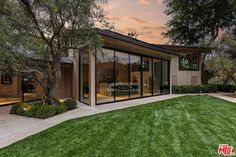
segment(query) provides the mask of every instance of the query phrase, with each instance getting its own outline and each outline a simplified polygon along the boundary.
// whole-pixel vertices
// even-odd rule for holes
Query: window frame
[[[200,63],[199,59],[200,61],[200,56],[199,52],[197,53],[193,53],[189,55],[196,54],[197,54],[197,69],[181,69],[180,66],[181,64],[180,63],[181,57],[178,57],[178,70],[181,71],[199,71],[200,69]],[[187,54],[186,56],[188,56]]]
[[[153,90],[153,86],[152,89],[152,95],[148,96],[144,96],[143,93],[143,85],[141,85],[141,91],[140,97],[131,98],[130,95],[130,90],[129,93],[129,98],[127,99],[120,100],[116,100],[115,96],[117,95],[115,93],[114,96],[114,101],[106,102],[102,103],[98,103],[97,100],[97,85],[98,87],[97,80],[97,50],[95,53],[95,83],[96,81],[95,88],[96,93],[95,96],[96,101],[95,99],[96,106],[106,104],[120,102],[130,100],[146,98],[151,97],[162,95],[166,95],[170,93],[170,89],[168,93],[163,93],[162,90],[162,78],[163,80],[162,70],[161,71],[161,93],[158,95],[154,95]],[[105,49],[113,51],[115,58],[115,55],[116,51],[126,53],[129,55],[129,59],[130,57],[130,55],[135,55],[140,57],[141,59],[141,65],[142,65],[144,57],[148,57],[151,58],[152,62],[152,67],[153,65],[153,59],[157,59],[161,61],[161,67],[163,61],[167,61],[168,65],[168,70],[167,75],[169,79],[168,78],[168,83],[169,89],[170,87],[170,60],[157,57],[150,56],[141,54],[139,54],[132,52],[118,49],[110,47],[104,46],[102,46],[102,49]],[[141,84],[143,84],[143,66],[141,66],[140,72],[141,74]],[[113,65],[115,71],[115,61],[114,59]],[[153,76],[153,66],[151,70],[152,72],[152,78]],[[130,70],[129,72],[129,84],[130,82]],[[160,68],[162,69],[162,67]],[[115,75],[115,73],[113,74]],[[115,76],[113,77],[115,78]],[[130,62],[129,63],[130,65]],[[153,81],[153,78],[152,79]]]

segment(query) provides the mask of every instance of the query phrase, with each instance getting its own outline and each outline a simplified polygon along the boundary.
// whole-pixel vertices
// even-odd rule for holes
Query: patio
[[[88,116],[105,112],[136,106],[143,104],[151,103],[178,97],[182,96],[184,95],[163,95],[165,96],[160,96],[148,98],[134,100],[104,105],[97,106],[93,108],[88,106],[81,103],[77,103],[79,108],[65,113],[60,115],[55,116],[44,120],[23,117],[9,114],[10,106],[8,106],[0,108],[0,148],[6,147],[7,146],[15,142],[42,131],[68,120],[76,118]],[[235,98],[231,98],[217,94],[209,94],[209,95],[221,98],[226,100],[231,101],[236,103],[236,99]]]

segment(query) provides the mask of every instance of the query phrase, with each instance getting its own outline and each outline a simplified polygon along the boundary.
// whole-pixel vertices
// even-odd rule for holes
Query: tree
[[[208,69],[214,72],[215,77],[214,77],[210,80],[212,84],[213,83],[217,83],[226,84],[231,82],[236,83],[236,53],[235,46],[236,48],[236,43],[234,39],[235,37],[231,35],[232,34],[228,32],[222,37],[222,41],[218,42],[216,42],[215,47],[213,50],[213,53],[209,56],[210,58],[206,61],[207,69]]]
[[[87,47],[94,48],[98,47],[100,44],[100,40],[95,27],[98,24],[103,27],[110,27],[109,22],[108,24],[101,5],[107,1],[103,0],[26,0],[1,0],[0,21],[0,52],[1,56],[0,63],[2,70],[11,71],[13,75],[25,75],[32,78],[43,87],[44,95],[43,102],[50,104],[55,104],[53,100],[55,90],[61,77],[60,64],[61,66],[61,59],[68,54],[68,50],[72,49],[77,51]]]
[[[171,42],[175,44],[176,43],[190,45],[195,45],[206,38],[209,38],[213,40],[218,36],[220,30],[226,29],[230,29],[234,28],[235,24],[236,2],[233,0],[197,0],[199,1],[191,0],[166,0],[165,2],[168,9],[164,12],[168,15],[171,16],[171,20],[167,24],[168,29],[166,33],[163,33],[164,36],[170,39]]]
[[[129,37],[137,39],[138,35],[136,32],[129,32],[128,35]]]
[[[233,33],[236,29],[235,25],[236,19],[235,15],[236,13],[236,2],[233,0],[200,0],[196,1],[192,0],[166,0],[165,2],[167,7],[166,14],[171,16],[171,20],[167,22],[168,31],[162,34],[169,39],[174,44],[194,45],[201,46],[206,46],[214,50],[214,45],[215,41],[219,36],[220,32],[226,31]],[[208,70],[213,71],[219,76],[219,74],[224,78],[230,78],[234,81],[235,72],[234,65],[235,61],[232,54],[235,53],[232,49],[232,45],[236,39],[231,37],[231,42],[229,43],[224,42],[223,47],[219,49],[215,49],[215,54],[211,56],[212,62],[212,66],[208,65]],[[207,57],[206,53],[201,56],[203,63],[201,66],[202,72],[204,71],[205,67],[205,62]],[[204,72],[202,75],[204,81]],[[222,66],[223,62],[226,66]],[[231,53],[228,53],[230,49]],[[227,41],[227,38],[224,39]],[[236,44],[233,44],[235,47]],[[221,55],[224,54],[224,57]],[[222,71],[219,73],[217,72]]]

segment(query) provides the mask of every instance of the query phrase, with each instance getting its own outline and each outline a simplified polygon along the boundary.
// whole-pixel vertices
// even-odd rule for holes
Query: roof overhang
[[[158,45],[150,44],[140,40],[123,35],[112,31],[108,30],[97,29],[99,34],[101,35],[104,41],[105,48],[106,47],[126,51],[144,54],[145,55],[153,56],[157,56],[157,55],[161,58],[169,59],[173,57],[178,57],[194,53],[206,53],[210,50],[203,47],[189,46],[185,46],[165,45]]]
[[[172,45],[156,45],[159,47],[163,47],[161,48],[167,49],[173,51],[174,51],[179,54],[182,55],[186,55],[196,53],[209,53],[211,50],[209,48],[194,46],[188,46]]]
[[[104,30],[98,29],[99,34],[101,35],[104,42],[104,46],[108,48],[117,49],[121,50],[126,51],[132,52],[140,54],[147,55],[155,57],[157,56],[164,59],[170,59],[171,57],[182,56],[177,53],[166,49],[165,48],[161,48],[151,44],[135,39],[118,33],[107,30]]]

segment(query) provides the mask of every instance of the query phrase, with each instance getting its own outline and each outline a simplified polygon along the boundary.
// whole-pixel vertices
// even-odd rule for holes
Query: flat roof
[[[136,45],[149,49],[161,52],[167,54],[177,56],[183,56],[180,54],[183,54],[183,51],[187,51],[191,50],[197,52],[205,52],[207,49],[203,47],[191,46],[172,45],[152,44],[130,37],[110,30],[105,29],[101,29],[97,28],[98,32],[100,35],[108,37],[122,41]]]

